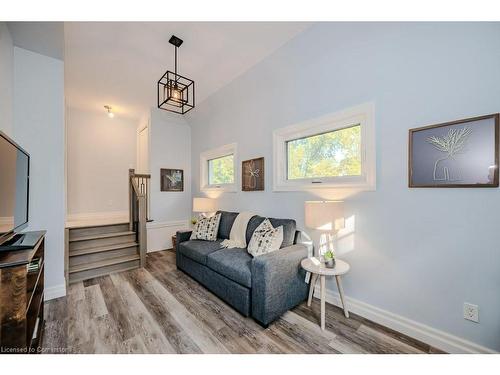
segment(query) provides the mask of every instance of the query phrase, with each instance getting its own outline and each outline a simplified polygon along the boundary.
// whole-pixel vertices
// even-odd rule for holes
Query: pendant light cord
[[[175,61],[174,65],[175,67],[175,81],[177,84],[178,79],[177,72],[177,51],[178,47],[176,45],[175,47],[175,51],[174,55]]]

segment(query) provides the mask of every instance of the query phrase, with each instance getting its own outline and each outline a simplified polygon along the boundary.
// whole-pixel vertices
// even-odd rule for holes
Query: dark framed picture
[[[449,122],[409,130],[409,187],[499,187],[499,182],[498,166],[499,162],[499,113]]]
[[[242,191],[263,191],[265,186],[264,183],[264,157],[248,160],[242,162]]]
[[[160,169],[160,173],[161,191],[180,192],[184,191],[184,177],[182,169],[164,169]]]

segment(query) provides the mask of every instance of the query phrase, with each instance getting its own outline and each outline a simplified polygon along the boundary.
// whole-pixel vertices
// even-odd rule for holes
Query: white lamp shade
[[[207,213],[216,211],[216,200],[208,198],[195,198],[197,197],[193,198],[193,212],[196,212]]]
[[[318,230],[333,231],[344,228],[344,216],[343,201],[305,201],[305,225],[310,228]]]

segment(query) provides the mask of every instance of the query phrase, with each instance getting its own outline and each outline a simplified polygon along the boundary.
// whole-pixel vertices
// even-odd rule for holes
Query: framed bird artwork
[[[172,192],[182,192],[184,189],[184,177],[182,169],[165,169],[161,168],[160,171],[160,175],[161,191]]]

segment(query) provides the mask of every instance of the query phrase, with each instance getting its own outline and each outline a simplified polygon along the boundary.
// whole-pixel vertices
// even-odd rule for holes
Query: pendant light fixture
[[[174,72],[167,70],[158,82],[157,90],[158,108],[169,111],[181,114],[185,114],[186,113],[195,107],[194,86],[194,81],[182,76],[177,73],[177,49],[182,45],[183,40],[173,35],[168,42],[174,46]]]

